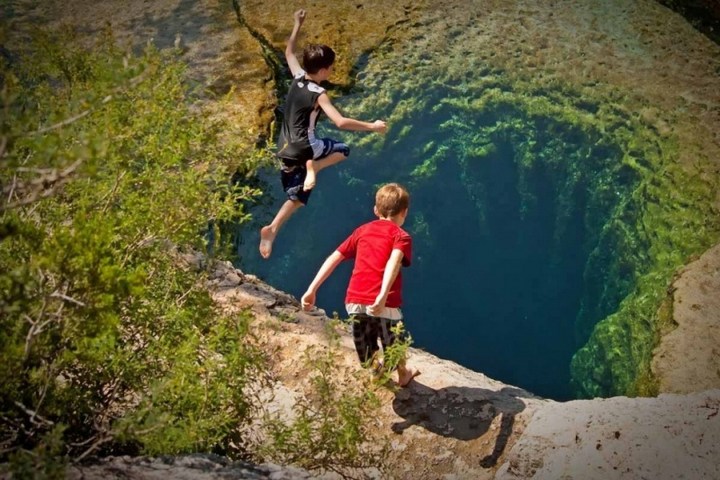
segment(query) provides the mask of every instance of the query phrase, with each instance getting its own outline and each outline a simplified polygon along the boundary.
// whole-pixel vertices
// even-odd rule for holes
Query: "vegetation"
[[[267,436],[262,451],[264,456],[283,464],[294,464],[309,470],[332,471],[347,477],[363,476],[363,469],[381,468],[387,451],[383,442],[373,438],[370,421],[380,404],[376,393],[378,385],[366,379],[349,382],[338,373],[338,361],[340,357],[336,344],[330,348],[326,346],[312,346],[305,352],[303,369],[309,370],[308,380],[311,393],[298,401],[294,413],[294,419],[290,422],[280,414],[267,415],[264,430]]]
[[[150,46],[138,57],[117,46],[109,31],[97,45],[85,49],[67,33],[61,36],[40,35],[26,52],[9,52],[0,59],[1,102],[0,133],[0,367],[0,463],[8,462],[17,477],[63,477],[62,465],[108,453],[171,454],[202,451],[261,459],[260,451],[240,433],[260,415],[254,392],[270,378],[266,355],[252,333],[252,313],[227,314],[217,310],[206,287],[206,272],[182,261],[186,251],[223,253],[224,233],[216,227],[225,222],[243,223],[249,216],[244,208],[262,192],[229,178],[243,178],[265,160],[263,156],[223,136],[223,123],[204,114],[183,82],[184,67],[174,51],[158,51]],[[332,448],[352,449],[357,436],[338,443],[331,437],[360,427],[362,409],[351,411],[365,400],[346,397],[348,417],[322,446],[332,455]],[[319,398],[331,397],[336,391],[318,384]]]
[[[250,408],[242,393],[249,378],[262,368],[260,353],[247,341],[249,316],[224,316],[216,312],[203,285],[203,275],[177,266],[172,244],[204,249],[202,233],[211,219],[243,218],[237,200],[250,199],[259,192],[229,185],[230,158],[239,158],[237,146],[216,143],[220,126],[188,110],[181,66],[170,54],[149,49],[138,59],[117,48],[108,36],[93,52],[83,49],[67,38],[38,38],[32,54],[3,61],[2,120],[3,167],[2,242],[0,246],[0,310],[2,444],[17,463],[45,444],[79,460],[110,445],[157,454],[229,447],[228,435]]]
[[[373,418],[381,404],[382,392],[398,388],[391,378],[400,361],[406,358],[412,339],[405,331],[401,322],[392,329],[398,340],[382,352],[382,361],[374,357],[363,366],[367,371],[355,370],[352,375],[343,374],[340,367],[342,360],[339,353],[340,337],[337,328],[347,328],[337,317],[326,324],[327,344],[310,346],[304,353],[304,361],[301,370],[311,372],[306,376],[311,393],[299,401],[294,412],[294,419],[290,422],[280,413],[267,415],[264,430],[266,437],[262,451],[268,456],[282,463],[296,464],[310,470],[331,471],[349,478],[368,476],[373,477],[383,466],[389,452],[387,440],[374,433],[369,420]]]

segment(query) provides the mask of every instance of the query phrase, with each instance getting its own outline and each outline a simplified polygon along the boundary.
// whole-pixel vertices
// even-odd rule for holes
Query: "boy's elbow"
[[[350,120],[344,117],[341,117],[334,122],[337,128],[344,129],[346,130],[350,128],[350,124],[351,124]]]

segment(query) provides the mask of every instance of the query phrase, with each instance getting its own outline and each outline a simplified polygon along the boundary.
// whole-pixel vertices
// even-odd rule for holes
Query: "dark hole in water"
[[[398,134],[399,128],[388,134],[383,151],[373,154],[356,148],[345,163],[322,172],[307,208],[297,213],[280,232],[270,261],[262,261],[257,253],[257,224],[248,230],[240,247],[241,267],[299,298],[326,257],[357,226],[371,219],[376,186],[392,180],[407,185],[411,194],[410,215],[405,227],[414,237],[414,264],[404,271],[404,314],[416,346],[502,381],[553,399],[572,399],[569,365],[572,356],[586,341],[592,325],[613,311],[632,285],[620,278],[606,283],[607,273],[597,259],[612,257],[612,242],[603,242],[603,228],[615,208],[627,197],[637,179],[634,171],[622,166],[620,149],[603,142],[599,135],[543,117],[529,117],[516,108],[498,107],[490,111],[475,112],[438,108],[414,118],[410,129]],[[346,261],[320,289],[317,306],[345,317],[343,301],[351,264]],[[262,211],[259,223],[268,223],[283,199],[277,178],[270,181],[277,199],[271,211]],[[609,296],[607,285],[619,290]]]

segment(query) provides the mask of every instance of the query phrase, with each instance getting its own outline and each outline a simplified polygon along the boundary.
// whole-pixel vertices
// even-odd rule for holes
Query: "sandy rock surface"
[[[549,402],[519,388],[502,383],[449,361],[440,359],[423,351],[411,349],[410,364],[422,372],[406,389],[392,388],[379,393],[382,406],[377,417],[372,420],[373,429],[379,443],[388,444],[391,449],[387,466],[396,478],[410,479],[425,478],[440,478],[444,475],[455,475],[459,478],[490,479],[537,408]],[[358,389],[367,373],[361,369],[347,325],[332,326],[322,311],[302,312],[296,299],[265,284],[252,275],[246,275],[225,264],[219,264],[212,276],[215,287],[214,299],[229,311],[251,307],[258,320],[258,333],[273,351],[274,368],[278,381],[274,390],[272,410],[284,410],[289,416],[291,406],[307,388],[306,354],[324,351],[329,343],[328,330],[339,336],[339,357],[337,363],[342,384],[348,389]],[[239,276],[242,282],[234,286],[222,287],[225,278]]]
[[[720,244],[705,253],[697,260],[691,263],[680,272],[679,277],[673,284],[673,317],[678,327],[664,336],[654,354],[653,371],[660,381],[660,390],[664,392],[688,393],[706,389],[720,388]]]
[[[539,398],[524,390],[495,380],[424,352],[412,348],[409,362],[423,372],[406,388],[383,396],[383,406],[375,421],[377,438],[391,443],[392,451],[387,467],[393,478],[406,479],[589,479],[717,479],[720,474],[720,389],[688,394],[663,394],[656,398],[615,398],[560,402]],[[267,300],[273,290],[251,275],[244,275],[225,264],[215,276],[218,281],[231,273],[242,278],[240,285],[218,290],[215,298],[229,309],[237,308],[233,293],[241,290],[242,305],[253,308],[261,319],[274,324],[272,331],[280,358],[276,366],[283,387],[276,401],[289,408],[302,390],[302,373],[298,373],[299,359],[307,349],[328,342],[324,333],[329,320],[323,315],[310,315],[299,310],[298,301],[284,293],[275,304]],[[342,358],[341,364],[349,380],[360,370],[349,333],[340,328]],[[247,297],[245,283],[255,285],[256,302]],[[283,322],[278,324],[274,312],[278,307],[283,309]]]
[[[622,397],[550,404],[538,411],[496,476],[498,480],[521,479],[633,479],[663,480],[668,479],[720,479],[720,389],[688,395],[663,394],[656,398],[633,399]]]
[[[156,458],[146,457],[110,457],[93,466],[72,468],[68,470],[67,478],[71,480],[105,480],[114,479],[137,480],[216,480],[220,479],[231,480],[298,480],[314,478],[309,472],[293,467],[283,467],[272,464],[255,465],[244,462],[231,462],[221,456],[199,454],[173,457]]]

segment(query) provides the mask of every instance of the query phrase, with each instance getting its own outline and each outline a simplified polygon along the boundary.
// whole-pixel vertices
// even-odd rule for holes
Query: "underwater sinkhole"
[[[402,126],[394,125],[378,147],[354,147],[349,161],[321,173],[309,204],[291,219],[280,233],[270,261],[262,261],[257,253],[257,227],[268,222],[284,198],[275,172],[269,173],[270,188],[277,200],[257,213],[257,223],[246,229],[240,249],[241,267],[299,298],[326,256],[358,225],[372,219],[374,191],[381,184],[392,180],[406,185],[411,194],[410,214],[405,227],[414,238],[414,264],[404,271],[404,314],[416,347],[544,397],[562,400],[577,396],[571,387],[570,362],[575,352],[585,344],[595,324],[614,311],[633,286],[634,273],[613,257],[621,236],[609,226],[613,217],[632,215],[625,202],[639,181],[639,174],[622,162],[623,151],[594,130],[538,113],[532,113],[509,102],[497,102],[478,108],[446,88],[423,93],[432,108],[411,109]],[[317,306],[344,317],[343,294],[352,268],[346,261],[320,289]],[[335,138],[347,135],[328,128],[325,133]]]

